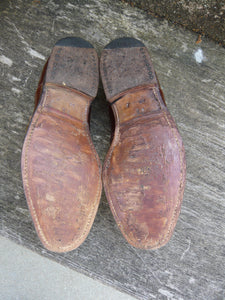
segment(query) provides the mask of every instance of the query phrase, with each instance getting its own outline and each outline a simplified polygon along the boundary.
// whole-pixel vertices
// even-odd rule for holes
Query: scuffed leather
[[[37,233],[44,246],[51,251],[62,252],[73,250],[83,242],[89,232],[97,210],[101,193],[101,168],[99,159],[92,142],[89,134],[88,115],[88,109],[91,98],[73,90],[52,85],[48,83],[44,89],[39,105],[34,114],[26,136],[23,148],[22,163],[22,171],[25,193]]]
[[[185,155],[183,143],[174,121],[166,107],[161,93],[159,87],[154,87],[137,87],[126,93],[116,101],[112,106],[116,122],[115,132],[113,141],[105,161],[103,172],[103,176],[105,191],[113,214],[123,234],[129,243],[136,247],[144,249],[153,249],[158,248],[166,244],[169,240],[174,230],[179,214],[184,191],[185,173]]]

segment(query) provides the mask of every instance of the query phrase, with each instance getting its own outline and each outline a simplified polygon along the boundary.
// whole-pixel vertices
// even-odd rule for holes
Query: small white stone
[[[37,52],[38,51],[31,49],[33,48],[28,48],[27,52],[33,57],[39,58],[40,59],[45,60],[45,57],[41,54]]]
[[[16,88],[12,88],[12,90],[11,88],[12,92],[17,93],[15,94],[20,94],[22,91]]]
[[[199,48],[194,54],[195,59],[197,63],[201,63],[206,60],[206,59],[201,48]]]
[[[195,280],[192,276],[189,280],[190,285],[191,284],[194,284],[195,282]]]
[[[174,299],[174,294],[173,294],[167,290],[160,288],[158,291],[159,293],[167,297],[167,299]]]
[[[14,81],[21,81],[21,79],[14,76],[13,76],[10,78]]]
[[[0,58],[0,63],[2,63],[8,65],[10,68],[12,66],[13,62],[12,60],[7,57],[3,55],[1,55]]]

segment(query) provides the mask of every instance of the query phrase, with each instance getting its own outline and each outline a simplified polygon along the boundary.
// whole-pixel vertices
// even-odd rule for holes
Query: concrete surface
[[[0,184],[0,234],[40,254],[88,276],[115,287],[139,299],[178,299],[219,300],[225,299],[225,261],[224,257],[225,239],[224,213],[225,209],[225,59],[225,49],[204,37],[200,44],[196,45],[197,34],[171,25],[166,21],[153,18],[141,10],[122,3],[105,0],[79,0],[60,0],[40,1],[17,0],[0,2],[0,145],[1,161]],[[59,39],[68,35],[84,37],[95,46],[99,54],[105,45],[114,38],[125,36],[132,36],[143,41],[149,49],[168,107],[178,126],[185,145],[187,162],[187,181],[181,214],[171,241],[163,248],[153,251],[144,251],[133,248],[126,242],[114,221],[104,194],[93,226],[87,239],[77,250],[63,254],[55,254],[44,249],[35,232],[23,192],[20,170],[20,156],[27,125],[33,109],[34,95],[42,68],[55,42]],[[110,125],[108,113],[108,106],[101,84],[99,92],[92,106],[91,123],[91,135],[102,162],[110,144]]]
[[[0,299],[5,300],[33,300],[59,300],[63,299],[68,300],[119,300],[129,300],[136,299],[114,289],[88,277],[63,266],[53,261],[43,257],[5,238],[0,236]]]
[[[121,0],[128,3],[131,5],[138,7],[151,14],[157,16],[165,18],[171,22],[177,24],[184,26],[189,29],[200,34],[206,35],[217,42],[222,43],[225,47],[225,2],[220,0],[191,0],[187,1],[183,0],[163,0],[159,1],[155,0]]]

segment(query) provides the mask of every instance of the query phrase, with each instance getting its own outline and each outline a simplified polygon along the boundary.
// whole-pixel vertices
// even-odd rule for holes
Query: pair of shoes
[[[36,231],[42,243],[48,250],[56,252],[66,252],[75,249],[85,240],[92,226],[99,204],[103,182],[106,195],[113,215],[123,235],[132,246],[143,249],[156,249],[166,244],[172,235],[179,215],[184,190],[185,176],[185,154],[181,138],[174,121],[167,108],[147,50],[143,43],[133,38],[121,38],[113,41],[104,48],[100,61],[100,71],[105,93],[114,113],[115,121],[115,130],[114,137],[102,170],[99,158],[91,140],[88,121],[90,104],[97,94],[99,79],[99,65],[97,53],[91,44],[80,38],[69,37],[59,40],[55,45],[43,71],[36,95],[36,107],[23,144],[21,165],[24,190]]]

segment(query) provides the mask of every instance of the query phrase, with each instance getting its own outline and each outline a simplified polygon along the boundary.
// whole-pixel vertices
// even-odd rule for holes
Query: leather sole
[[[156,249],[166,244],[172,236],[180,211],[184,190],[186,168],[184,147],[176,125],[167,108],[150,58],[147,50],[143,43],[133,38],[123,38],[113,41],[103,49],[100,64],[100,69],[103,85],[107,99],[110,103],[114,113],[115,121],[115,130],[114,137],[103,167],[103,181],[105,192],[115,219],[121,231],[128,242],[135,247],[143,249]]]
[[[21,165],[24,190],[32,218],[38,235],[46,249],[56,252],[66,252],[77,248],[86,238],[93,223],[99,204],[102,186],[101,181],[101,168],[100,161],[90,137],[88,119],[90,105],[97,92],[99,80],[98,59],[96,52],[91,44],[82,39],[73,37],[60,40],[54,46],[43,75],[38,103],[27,132],[23,147]]]

